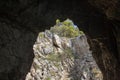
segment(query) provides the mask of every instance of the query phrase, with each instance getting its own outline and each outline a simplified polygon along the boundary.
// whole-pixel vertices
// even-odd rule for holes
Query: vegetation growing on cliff
[[[40,32],[39,35],[40,38],[44,38],[44,32]]]
[[[76,37],[82,34],[83,34],[83,32],[79,30],[77,26],[75,25],[74,24],[72,20],[68,19],[62,22],[61,23],[59,19],[56,20],[56,24],[53,28],[52,26],[50,30],[53,34],[54,33],[62,37],[67,37],[71,38],[72,37]]]
[[[58,53],[59,54],[52,53],[47,55],[47,59],[51,61],[54,61],[59,62],[68,58],[73,58],[74,57],[71,49],[69,48],[67,48],[63,51],[65,52],[60,54]]]

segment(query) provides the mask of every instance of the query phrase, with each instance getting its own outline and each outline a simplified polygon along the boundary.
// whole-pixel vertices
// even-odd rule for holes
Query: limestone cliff
[[[36,41],[33,48],[34,49],[34,53],[35,57],[30,71],[26,77],[26,80],[103,80],[103,76],[102,73],[98,67],[92,55],[92,51],[89,50],[89,45],[87,41],[87,39],[84,33],[82,33],[78,35],[75,37],[65,36],[65,35],[61,37],[62,33],[63,33],[60,29],[55,33],[53,33],[56,28],[60,28],[64,26],[65,27],[62,23],[58,23],[58,24],[51,28],[53,30],[47,30],[44,32],[40,32]],[[60,24],[59,26],[57,25]],[[67,33],[70,34],[72,33]]]

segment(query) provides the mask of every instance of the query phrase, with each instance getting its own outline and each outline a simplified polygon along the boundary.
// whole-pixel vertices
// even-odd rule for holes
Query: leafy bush
[[[79,36],[80,34],[84,34],[83,33],[82,31],[78,31],[80,30],[76,27],[75,27],[74,23],[70,20],[68,19],[62,22],[59,22],[61,21],[57,19],[56,22],[56,24],[53,28],[52,26],[50,30],[53,34],[54,33],[62,37],[70,37],[68,38]]]

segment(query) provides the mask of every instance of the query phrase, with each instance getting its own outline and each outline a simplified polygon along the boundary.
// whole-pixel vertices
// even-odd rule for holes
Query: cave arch
[[[0,64],[1,62],[0,69],[0,79],[9,80],[22,80],[24,79],[26,74],[29,70],[31,63],[32,65],[32,60],[34,56],[33,53],[32,47],[37,37],[38,32],[42,31],[50,27],[50,25],[53,25],[55,20],[58,18],[63,19],[70,18],[77,23],[79,23],[77,25],[87,34],[94,38],[99,35],[105,36],[103,35],[105,34],[101,34],[102,32],[105,28],[109,30],[108,31],[110,30],[109,27],[108,23],[112,23],[114,21],[117,23],[115,23],[118,27],[119,19],[118,21],[114,20],[111,22],[112,21],[106,21],[108,20],[106,16],[102,13],[98,11],[95,7],[91,6],[87,1],[87,0],[76,1],[74,0],[68,2],[63,0],[52,2],[45,0],[46,1],[30,0],[26,0],[26,3],[22,2],[23,1],[17,2],[15,1],[17,0],[12,1],[8,0],[3,0],[5,1],[1,1],[0,6]],[[114,38],[114,34],[113,36],[109,36],[109,33],[105,33],[108,38]],[[119,75],[114,75],[115,78],[113,79],[119,80]],[[119,68],[119,64],[117,63],[114,64],[117,66],[118,70]],[[108,44],[116,44],[110,41]],[[113,60],[118,61],[116,58],[112,58]],[[120,72],[116,72],[112,74],[116,74]],[[110,73],[109,75],[108,73],[108,77],[111,77]],[[119,28],[117,27],[118,28],[117,32],[119,32]],[[103,71],[103,73],[106,73],[106,72]],[[111,48],[114,46],[110,46]],[[109,53],[111,54],[115,53],[113,52],[114,53]],[[100,60],[97,61],[100,62]],[[117,39],[119,36],[118,34],[118,36]],[[57,9],[56,7],[57,5]],[[97,25],[97,29],[96,27]],[[106,78],[106,74],[105,75]]]

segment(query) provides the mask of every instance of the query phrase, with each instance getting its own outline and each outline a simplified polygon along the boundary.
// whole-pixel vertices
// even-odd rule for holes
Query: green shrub
[[[52,26],[50,30],[53,34],[54,33],[62,37],[67,37],[71,38],[72,37],[76,37],[80,35],[81,33],[84,34],[83,32],[79,31],[79,29],[74,27],[74,25],[72,21],[68,19],[62,22],[61,23],[59,19],[56,20],[56,24],[53,28]]]
[[[71,48],[66,48],[64,51],[65,55],[63,55],[67,58],[74,58],[73,52]]]
[[[65,60],[67,58],[74,58],[74,56],[71,49],[70,48],[66,48],[63,53],[59,54],[60,53],[51,53],[46,56],[46,59],[52,61],[59,62]],[[58,65],[57,63],[56,66]]]
[[[52,80],[50,79],[52,78],[48,77],[44,80]]]

